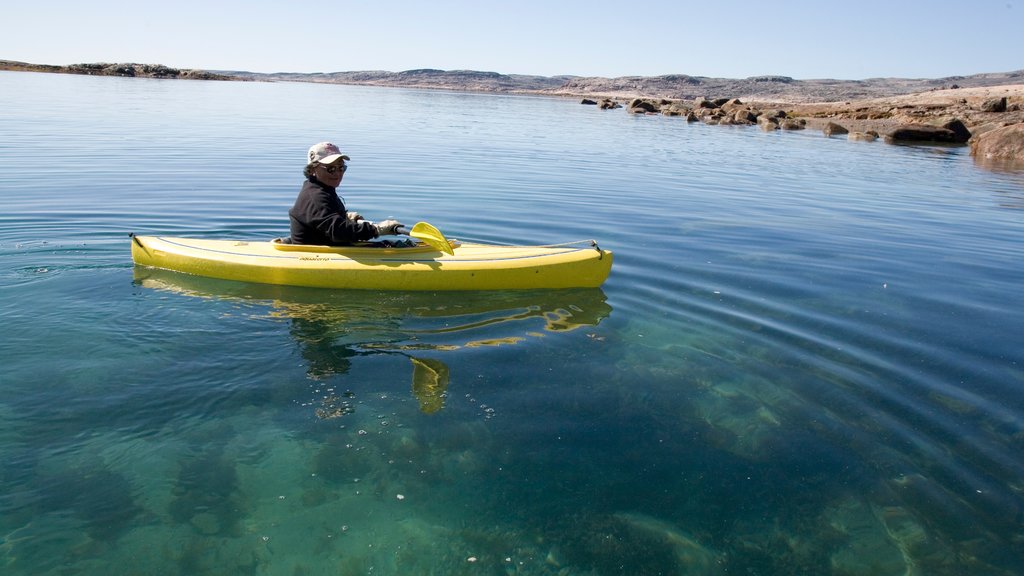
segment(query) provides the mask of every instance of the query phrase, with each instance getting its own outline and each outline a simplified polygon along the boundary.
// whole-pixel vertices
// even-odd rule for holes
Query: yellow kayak
[[[588,288],[601,286],[610,273],[613,254],[591,242],[551,246],[504,246],[451,241],[451,255],[425,243],[409,247],[381,247],[364,245],[344,247],[284,244],[278,241],[212,240],[132,235],[132,257],[136,264],[221,279],[270,284],[342,289],[403,290],[490,290]]]

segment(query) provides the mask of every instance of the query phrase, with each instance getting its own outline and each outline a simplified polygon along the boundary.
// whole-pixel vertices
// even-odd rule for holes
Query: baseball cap
[[[350,160],[349,156],[342,154],[338,146],[330,142],[321,142],[310,147],[308,151],[308,164],[320,163],[321,164],[331,164],[339,160]]]

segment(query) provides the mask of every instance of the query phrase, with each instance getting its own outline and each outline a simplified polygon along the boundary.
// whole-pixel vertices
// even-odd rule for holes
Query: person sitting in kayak
[[[291,244],[346,245],[387,235],[394,235],[403,224],[391,218],[375,224],[364,219],[356,212],[348,211],[336,191],[346,170],[349,156],[342,154],[337,146],[329,142],[321,142],[309,148],[308,159],[304,172],[306,179],[293,206],[289,211],[290,223],[290,240]]]

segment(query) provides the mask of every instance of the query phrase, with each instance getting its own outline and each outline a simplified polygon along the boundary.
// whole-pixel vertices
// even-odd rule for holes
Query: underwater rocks
[[[643,514],[631,512],[592,516],[574,519],[572,528],[568,528],[559,539],[559,544],[551,548],[546,557],[546,564],[569,573],[574,568],[586,574],[684,574],[692,576],[716,576],[724,573],[724,557],[701,543],[670,522]]]

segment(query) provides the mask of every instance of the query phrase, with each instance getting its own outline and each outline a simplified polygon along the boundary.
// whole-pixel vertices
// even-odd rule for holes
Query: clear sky
[[[594,0],[338,0],[320,3],[298,0],[189,0],[137,1],[93,0],[4,0],[0,25],[0,58],[40,64],[127,62],[162,64],[172,67],[263,72],[325,72],[361,70],[464,69],[515,74],[601,76],[682,74],[730,78],[775,74],[801,79],[893,77],[930,78],[1024,69],[1024,0],[869,0],[846,2],[823,0],[762,1],[648,0],[641,2]]]

